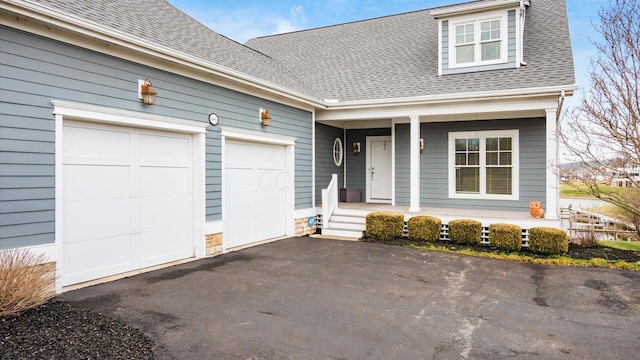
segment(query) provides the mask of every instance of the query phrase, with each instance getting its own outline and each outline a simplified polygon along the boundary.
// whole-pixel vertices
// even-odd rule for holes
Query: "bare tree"
[[[601,23],[595,27],[602,36],[602,41],[594,43],[598,51],[598,58],[592,61],[590,76],[590,87],[586,89],[579,105],[564,116],[559,129],[559,139],[573,157],[579,161],[581,168],[573,173],[573,186],[602,200],[617,206],[631,218],[640,219],[640,178],[636,172],[640,170],[640,5],[637,0],[612,0],[599,11]],[[612,178],[619,178],[627,187],[621,191],[604,185],[610,185]]]

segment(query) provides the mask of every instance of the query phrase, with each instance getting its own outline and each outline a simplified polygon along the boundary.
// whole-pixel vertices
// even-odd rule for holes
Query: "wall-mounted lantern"
[[[360,153],[361,151],[360,142],[353,142],[352,147],[353,154],[356,155]]]
[[[143,103],[147,105],[154,105],[156,100],[157,92],[152,86],[151,79],[147,78],[144,80],[138,80],[138,90],[139,88],[138,97],[140,99],[142,99]]]
[[[267,108],[260,108],[259,114],[259,118],[262,125],[263,126],[270,126],[272,118]]]
[[[419,144],[420,153],[422,153],[424,149],[424,140],[425,139],[421,138],[420,137]]]

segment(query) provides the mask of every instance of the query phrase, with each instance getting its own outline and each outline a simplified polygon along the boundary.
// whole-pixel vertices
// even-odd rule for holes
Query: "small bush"
[[[489,242],[491,246],[508,251],[519,251],[522,246],[522,229],[520,226],[509,224],[503,224],[498,223],[489,225]]]
[[[414,216],[408,220],[407,225],[409,240],[419,242],[436,242],[440,237],[442,223],[440,219],[428,216]]]
[[[566,232],[560,229],[544,227],[535,227],[530,229],[529,234],[529,249],[535,252],[550,254],[557,254],[566,253],[568,250],[568,237]]]
[[[387,212],[371,212],[366,217],[366,236],[370,238],[374,238],[382,240],[389,240],[402,237],[404,225],[404,216],[403,214]]]
[[[480,245],[482,240],[482,225],[479,221],[464,219],[460,219],[456,220],[449,221],[449,237],[452,242],[462,244],[476,245]]]
[[[12,249],[8,250],[0,251],[0,316],[6,316],[16,314],[22,311],[42,304],[55,295],[54,283],[55,277],[55,269],[52,263],[47,263],[47,258],[43,255],[35,255],[31,252],[25,249]]]
[[[575,230],[573,239],[569,239],[569,241],[580,246],[588,248],[595,247],[599,245],[597,241],[597,237],[595,231],[591,230]]]

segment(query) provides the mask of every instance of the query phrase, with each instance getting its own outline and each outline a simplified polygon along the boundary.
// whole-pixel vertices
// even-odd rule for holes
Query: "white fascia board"
[[[507,7],[516,7],[520,5],[520,0],[493,0],[495,1],[475,2],[456,5],[431,10],[430,14],[436,19],[446,17],[450,17],[482,11],[491,10]]]
[[[564,90],[566,96],[572,96],[574,91],[577,87],[576,83],[575,84],[565,85],[533,88],[505,89],[491,91],[471,92],[432,95],[412,97],[394,98],[351,101],[346,101],[330,105],[327,110],[349,109],[353,108],[374,107],[401,106],[407,106],[448,102],[471,101],[477,101],[501,99],[521,98],[535,96],[549,96],[551,95],[560,96]]]
[[[15,13],[26,18],[30,18],[49,25],[64,29],[71,32],[111,44],[117,45],[148,57],[153,57],[185,66],[247,86],[251,86],[278,96],[282,96],[314,107],[325,108],[325,102],[270,83],[235,70],[182,53],[170,48],[150,42],[93,22],[53,9],[22,0],[3,0],[0,4],[0,9]],[[22,24],[19,29],[29,31],[28,25]],[[47,34],[37,33],[46,37]],[[3,25],[6,18],[3,17]]]
[[[483,114],[504,114],[509,113],[516,117],[522,114],[530,115],[534,112],[543,117],[545,109],[550,107],[557,108],[558,104],[558,93],[551,93],[524,97],[519,96],[476,99],[467,99],[443,101],[420,102],[412,104],[408,103],[401,105],[351,107],[340,109],[333,109],[326,111],[317,111],[316,116],[317,120],[322,122],[356,120],[392,119],[405,118],[417,114],[423,117],[439,117],[444,121],[456,120],[455,116],[464,115],[464,120],[484,118]]]

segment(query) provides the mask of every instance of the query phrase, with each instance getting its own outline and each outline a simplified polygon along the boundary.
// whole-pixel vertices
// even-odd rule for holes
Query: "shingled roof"
[[[95,0],[89,1],[67,0],[29,0],[35,3],[155,44],[249,76],[317,101],[324,99],[338,99],[342,101],[371,100],[458,93],[553,86],[571,86],[575,82],[573,62],[565,2],[560,0],[534,0],[528,10],[524,38],[524,59],[528,65],[517,69],[500,70],[438,76],[438,39],[437,22],[431,15],[429,9],[332,26],[252,39],[243,45],[213,31],[163,0]]]
[[[32,2],[123,33],[127,35],[143,39],[179,52],[250,76],[303,95],[320,99],[320,95],[301,77],[294,73],[281,63],[266,55],[215,32],[163,0],[94,0],[90,1],[68,0],[31,0]]]
[[[246,44],[282,62],[294,72],[308,80],[323,97],[348,101],[369,100],[457,93],[554,86],[572,86],[575,82],[574,69],[565,1],[557,0],[534,0],[528,9],[524,37],[524,59],[528,65],[516,69],[498,70],[442,76],[438,76],[438,39],[437,22],[430,13],[431,9],[290,33],[251,39]]]

